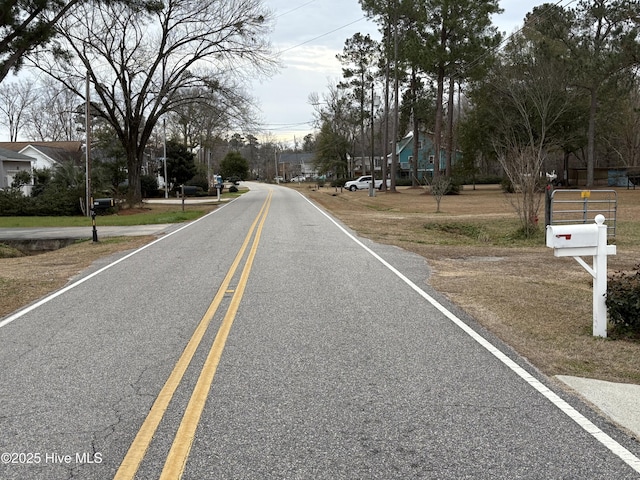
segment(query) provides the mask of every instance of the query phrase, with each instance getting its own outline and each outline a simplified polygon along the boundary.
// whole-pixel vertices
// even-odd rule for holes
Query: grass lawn
[[[104,226],[126,226],[185,222],[193,220],[201,216],[206,210],[199,209],[183,212],[178,210],[171,211],[171,210],[160,212],[154,211],[131,214],[98,215],[96,218],[96,224]],[[78,216],[66,217],[32,216],[30,217],[0,217],[0,228],[57,227],[77,227],[92,226],[92,218]]]
[[[140,208],[123,208],[114,214],[97,214],[96,223],[103,226],[126,226],[173,223],[178,223],[191,221],[216,208],[218,204],[216,198],[211,198],[210,202],[195,204],[185,204],[184,209],[179,202],[170,204],[158,203],[146,203]],[[0,228],[58,227],[78,227],[91,226],[92,222],[91,217],[79,216],[24,216],[6,217],[0,216]],[[226,193],[222,195],[222,200],[235,198],[247,190],[242,190],[237,193]]]

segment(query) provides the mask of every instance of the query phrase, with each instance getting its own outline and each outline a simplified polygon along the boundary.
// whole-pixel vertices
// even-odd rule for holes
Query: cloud
[[[313,45],[309,46],[300,47],[287,53],[284,59],[284,63],[287,69],[298,70],[306,72],[312,72],[323,75],[337,75],[341,74],[341,66],[336,57],[336,50],[327,47],[323,45]]]

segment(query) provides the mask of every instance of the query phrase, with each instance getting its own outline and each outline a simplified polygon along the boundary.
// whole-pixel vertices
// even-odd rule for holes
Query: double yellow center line
[[[165,384],[160,392],[121,464],[113,480],[129,480],[133,479],[147,451],[155,433],[196,351],[202,340],[215,313],[218,309],[245,254],[252,236],[254,236],[253,242],[232,299],[199,376],[166,460],[160,479],[179,479],[182,475],[209,392],[223,350],[230,330],[242,299],[271,202],[272,194],[270,190],[240,249],[213,300],[193,334]]]

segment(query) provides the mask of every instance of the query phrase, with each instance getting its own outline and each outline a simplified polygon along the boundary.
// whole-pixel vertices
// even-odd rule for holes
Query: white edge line
[[[227,205],[236,200],[235,198],[229,202],[224,204],[215,210],[175,230],[170,232],[155,240],[143,246],[121,258],[80,279],[73,283],[45,297],[23,309],[11,315],[0,322],[0,328],[5,326],[63,294],[116,265],[159,242],[185,229],[211,215],[215,214]]]
[[[298,193],[309,203],[327,218],[351,239],[384,265],[403,281],[479,344],[546,398],[554,405],[573,420],[588,433],[621,459],[635,471],[640,473],[640,459],[599,428],[583,415],[529,373],[470,327],[431,296],[424,291],[408,278],[344,228],[328,214],[306,197]]]

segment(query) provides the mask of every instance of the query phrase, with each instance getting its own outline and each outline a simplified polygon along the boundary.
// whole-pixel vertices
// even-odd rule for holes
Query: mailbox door
[[[598,244],[598,226],[595,224],[580,224],[576,225],[548,225],[546,235],[547,246],[551,248],[569,248],[596,247]]]

